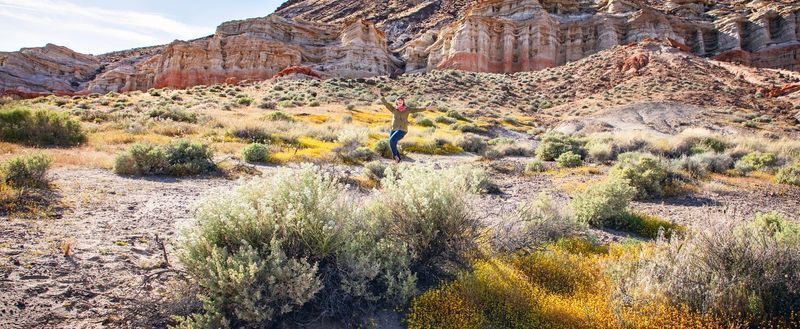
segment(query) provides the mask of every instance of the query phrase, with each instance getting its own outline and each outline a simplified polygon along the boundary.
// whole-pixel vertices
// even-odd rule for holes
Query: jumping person
[[[397,147],[398,142],[403,138],[404,138],[408,131],[408,116],[412,113],[425,112],[427,108],[406,107],[404,98],[398,97],[393,105],[385,99],[379,88],[373,88],[373,90],[380,99],[381,103],[393,114],[392,126],[389,135],[389,143],[392,154],[392,158],[399,163],[402,159]]]

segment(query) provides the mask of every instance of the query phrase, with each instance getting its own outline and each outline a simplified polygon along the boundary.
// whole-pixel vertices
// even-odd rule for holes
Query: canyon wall
[[[65,48],[49,45],[43,48],[25,49],[19,52],[0,54],[0,93],[22,95],[43,92],[74,93],[84,92],[95,93],[119,91],[146,90],[150,88],[183,88],[200,85],[268,79],[289,66],[307,66],[327,76],[352,78],[391,74],[401,66],[402,62],[392,54],[387,45],[384,34],[368,21],[357,20],[341,26],[288,19],[275,15],[262,18],[228,22],[221,25],[213,36],[191,41],[176,41],[164,47],[148,48],[144,51],[126,52],[95,57],[75,53]]]
[[[289,66],[301,66],[320,73],[324,77],[363,77],[392,74],[397,71],[414,72],[448,69],[504,73],[535,70],[562,65],[615,46],[628,44],[651,38],[667,40],[674,46],[697,55],[759,67],[800,70],[800,1],[735,0],[723,1],[699,0],[393,0],[374,1],[351,0],[293,0],[285,3],[275,14],[265,17],[222,23],[214,35],[199,39],[96,56],[78,54],[66,48],[53,45],[0,54],[0,94],[12,94],[26,97],[43,93],[98,93],[168,87],[172,88],[267,79]]]
[[[41,48],[26,48],[16,52],[0,52],[0,94],[13,94],[24,97],[53,93],[64,94],[74,93],[84,89],[87,83],[93,79],[102,69],[101,61],[92,56],[80,54],[64,47],[49,44]]]
[[[574,0],[484,0],[478,2],[460,19],[443,28],[438,34],[425,34],[412,41],[402,50],[407,72],[429,71],[435,69],[454,69],[485,72],[507,73],[542,69],[565,64],[617,45],[635,43],[649,38],[670,39],[677,45],[695,54],[760,67],[798,69],[798,38],[800,34],[800,7],[795,4],[756,1],[748,3],[749,7],[740,10],[708,4],[703,1],[665,1],[657,7],[638,2],[622,0],[610,0],[597,3]]]

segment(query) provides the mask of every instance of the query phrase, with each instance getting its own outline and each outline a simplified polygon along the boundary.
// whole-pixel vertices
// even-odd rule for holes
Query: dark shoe
[[[400,163],[402,160],[400,156],[398,155],[396,156],[393,157],[393,159],[397,162],[395,163]]]

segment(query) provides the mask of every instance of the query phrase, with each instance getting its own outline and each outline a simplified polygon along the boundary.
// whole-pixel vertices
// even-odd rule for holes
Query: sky
[[[285,0],[127,0],[123,1],[107,0],[0,0],[0,30],[4,31],[0,41],[0,51],[16,51],[24,47],[40,47],[50,43],[65,46],[75,51],[88,54],[100,54],[114,51],[169,43],[175,40],[189,40],[213,34],[219,24],[226,21],[265,16],[272,13]]]

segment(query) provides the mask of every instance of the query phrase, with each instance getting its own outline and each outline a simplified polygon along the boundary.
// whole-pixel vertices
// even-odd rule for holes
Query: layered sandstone
[[[388,48],[383,32],[367,21],[357,20],[344,25],[331,25],[284,18],[274,15],[262,18],[228,22],[221,25],[213,36],[190,41],[176,41],[166,46],[149,48],[129,52],[109,54],[97,57],[75,53],[66,48],[52,45],[42,48],[23,49],[19,52],[0,54],[0,92],[11,93],[15,90],[26,93],[39,92],[54,92],[65,93],[146,90],[150,88],[183,88],[200,85],[269,79],[282,70],[294,66],[305,66],[327,76],[352,78],[391,74],[401,66],[401,62]]]
[[[83,55],[55,45],[0,54],[0,94],[35,95],[39,93],[77,93],[142,90],[165,87],[182,88],[198,85],[269,79],[287,67],[306,67],[325,77],[363,77],[392,74],[398,71],[423,72],[438,69],[455,69],[486,72],[510,72],[529,71],[562,65],[619,45],[636,43],[649,39],[667,41],[672,47],[701,56],[759,67],[800,70],[800,5],[797,0],[735,0],[725,1],[699,0],[392,0],[373,1],[352,0],[290,0],[274,14],[266,17],[223,23],[212,36],[188,41],[176,41],[168,45],[142,48],[96,56]]]
[[[221,25],[212,37],[187,42],[176,41],[151,57],[121,61],[101,75],[89,85],[89,92],[101,92],[109,90],[123,91],[165,87],[182,88],[198,85],[269,79],[282,70],[294,66],[306,66],[325,75],[340,77],[361,77],[390,74],[401,64],[388,49],[383,33],[368,21],[358,20],[343,27],[288,19],[275,15],[262,18],[228,22]]]
[[[26,48],[16,52],[0,52],[0,93],[13,94],[24,96],[52,93],[67,94],[78,92],[101,71],[102,65],[100,61],[92,56],[80,54],[64,47],[49,44],[41,48]]]
[[[635,43],[647,39],[671,40],[675,45],[698,55],[736,61],[754,66],[797,70],[800,29],[800,6],[795,3],[780,3],[757,1],[729,4],[714,4],[701,0],[676,0],[659,2],[656,7],[642,1],[610,0],[595,2],[583,0],[480,0],[463,17],[445,27],[436,35],[423,35],[408,43],[402,51],[407,64],[407,71],[429,71],[435,69],[455,69],[485,72],[514,72],[536,70],[565,64],[617,45]]]

